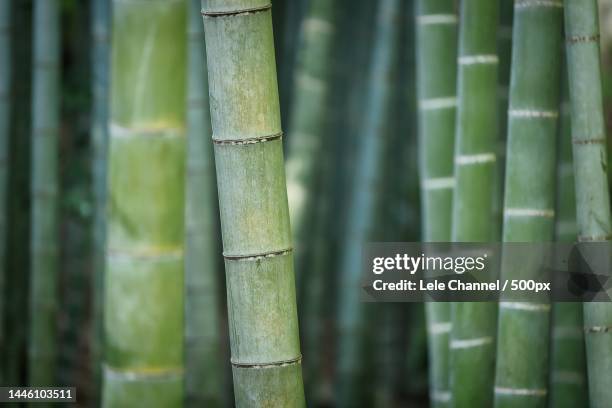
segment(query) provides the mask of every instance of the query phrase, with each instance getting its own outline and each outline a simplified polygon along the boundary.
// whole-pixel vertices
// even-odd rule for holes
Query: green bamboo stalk
[[[290,228],[282,150],[280,117],[270,4],[268,0],[208,0],[203,2],[210,94],[211,114],[226,272],[231,348],[235,399],[237,407],[264,406],[305,407],[302,377]]]
[[[561,57],[562,3],[556,1],[523,0],[515,2],[513,29],[513,47],[508,118],[508,139],[505,188],[503,242],[551,242],[554,237],[555,167]],[[499,309],[498,342],[497,347],[498,355],[495,385],[495,407],[547,406],[548,387],[550,303],[519,303],[501,301]],[[530,272],[502,266],[502,279],[528,279]]]
[[[384,174],[383,168],[386,138],[384,132],[388,111],[390,107],[393,84],[389,82],[396,60],[397,42],[399,38],[399,20],[400,2],[396,0],[382,0],[378,4],[375,39],[370,58],[371,64],[366,93],[369,103],[368,110],[364,112],[363,128],[356,155],[356,166],[353,176],[351,199],[348,205],[348,215],[344,246],[340,266],[339,282],[344,289],[339,295],[338,314],[339,352],[337,374],[337,404],[341,407],[367,406],[369,397],[364,379],[367,374],[367,364],[365,360],[370,356],[365,352],[368,343],[367,310],[359,301],[361,272],[360,268],[362,245],[372,239],[379,230],[377,224],[378,216],[382,204],[379,200],[378,188],[382,185]]]
[[[328,0],[311,0],[306,18],[302,21],[301,36],[301,51],[298,57],[298,67],[296,71],[290,119],[286,166],[288,198],[294,242],[298,295],[299,300],[303,297],[302,292],[310,275],[306,270],[305,262],[312,255],[315,200],[319,197],[322,172],[317,159],[323,150],[324,134],[328,121],[328,107],[332,61],[331,54],[335,40],[334,15],[338,5]]]
[[[493,211],[495,164],[496,160],[495,147],[497,139],[497,74],[498,62],[496,38],[498,26],[499,0],[466,0],[461,3],[460,16],[457,95],[458,101],[456,128],[454,177],[455,181],[452,215],[452,240],[458,242],[485,242],[491,239],[493,228],[492,217]],[[496,323],[496,305],[491,303],[454,303],[451,307],[451,391],[452,405],[456,407],[477,406],[491,406],[495,355],[494,342]]]
[[[550,406],[556,408],[588,406],[588,396],[586,370],[586,359],[584,343],[582,307],[582,303],[560,303],[553,303],[551,350],[551,361],[549,373],[550,395]],[[576,208],[572,153],[571,132],[571,121],[567,72],[563,69],[562,82],[562,100],[560,112],[559,134],[557,145],[556,198],[555,239],[559,242],[574,243],[577,238]]]
[[[575,185],[579,241],[609,241],[612,234],[607,173],[607,157],[605,127],[602,103],[598,12],[596,0],[566,0],[565,5],[565,25],[570,92]],[[608,303],[584,303],[584,319],[589,387],[590,406],[597,408],[609,406],[612,399],[609,374],[612,370],[612,306]]]
[[[93,220],[93,246],[92,315],[91,354],[93,381],[93,391],[92,400],[99,404],[100,397],[103,323],[103,290],[105,259],[106,225],[105,213],[106,203],[106,177],[108,142],[109,68],[110,49],[109,45],[110,35],[110,0],[91,0],[91,27],[92,49],[91,55],[92,83],[92,121],[91,125],[92,173],[92,182],[94,209]]]
[[[182,0],[115,0],[113,4],[110,133],[108,185],[108,213],[104,324],[106,341],[103,386],[103,407],[125,406],[176,407],[183,405],[183,280],[184,207],[186,84],[186,2]]]
[[[52,386],[56,380],[57,336],[56,318],[58,299],[57,274],[58,250],[58,209],[57,205],[58,187],[59,90],[60,36],[59,27],[59,5],[57,0],[36,0],[34,4],[34,34],[32,116],[32,165],[31,184],[32,204],[31,245],[30,322],[28,359],[29,365],[29,385],[34,386]]]
[[[219,309],[217,271],[221,266],[219,256],[215,176],[214,171],[205,51],[204,32],[200,11],[200,0],[189,0],[188,10],[188,57],[187,118],[188,140],[187,166],[186,209],[185,223],[186,233],[185,283],[186,287],[185,314],[185,365],[186,375],[185,380],[186,406],[196,406],[216,407],[222,404],[223,376],[219,375],[223,366],[221,359]]]
[[[8,177],[11,105],[10,101],[11,87],[11,16],[12,0],[6,0],[0,4],[0,355],[5,355],[6,351],[5,327],[6,279],[6,252],[8,219],[7,221],[8,201]],[[5,372],[4,361],[0,360],[0,384],[5,384]]]
[[[422,228],[424,241],[435,242],[448,242],[451,238],[452,195],[454,186],[453,169],[453,154],[456,106],[457,32],[457,17],[453,0],[419,0],[416,4],[417,62],[417,89],[419,101],[419,133],[421,198],[423,211]],[[427,302],[425,306],[428,338],[430,400],[433,407],[447,407],[450,402],[449,365],[450,303]]]

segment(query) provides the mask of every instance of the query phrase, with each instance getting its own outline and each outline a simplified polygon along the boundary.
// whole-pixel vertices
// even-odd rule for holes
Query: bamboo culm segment
[[[551,2],[524,1],[515,2],[513,32],[513,47],[508,118],[508,146],[507,151],[504,211],[504,242],[551,242],[554,237],[554,210],[555,194],[556,142],[558,119],[561,54],[562,9]],[[500,304],[498,332],[498,354],[495,384],[495,407],[547,406],[548,384],[550,304],[535,304],[531,310],[520,310]],[[505,258],[502,262],[502,278],[507,279],[530,279],[530,268],[523,269],[508,267]]]
[[[223,385],[219,324],[219,308],[217,272],[221,266],[219,253],[217,217],[218,217],[209,107],[204,37],[204,32],[200,11],[200,0],[189,0],[188,13],[188,61],[187,112],[188,141],[187,164],[186,215],[185,219],[186,237],[185,272],[186,295],[185,304],[185,400],[187,406],[196,406],[219,407],[222,402],[221,392]]]
[[[565,0],[565,19],[566,49],[570,90],[573,150],[578,228],[580,241],[609,241],[611,233],[609,196],[607,174],[607,156],[605,126],[602,102],[598,14],[597,1],[593,0],[582,1]],[[608,377],[612,369],[612,325],[612,305],[608,303],[584,303],[583,308],[587,358],[589,399],[592,407],[599,408],[609,406],[612,399],[612,388]]]
[[[453,153],[456,109],[457,29],[457,19],[454,0],[420,0],[415,3],[417,10],[416,16],[417,38],[417,76],[419,107],[419,137],[422,210],[424,214],[422,224],[424,240],[430,242],[448,242],[451,238],[452,195],[454,186],[453,169]],[[431,406],[444,407],[450,406],[449,340],[451,323],[450,303],[429,302],[424,305],[428,330],[428,344]],[[432,16],[445,16],[437,21],[432,20]]]
[[[398,0],[383,0],[378,3],[369,77],[365,93],[370,104],[364,114],[362,134],[359,144],[355,163],[359,163],[353,176],[353,182],[345,234],[345,242],[341,259],[339,281],[349,289],[341,292],[338,301],[338,316],[339,350],[337,375],[338,381],[336,394],[338,407],[367,406],[370,395],[363,395],[367,387],[360,383],[367,376],[368,368],[364,356],[369,356],[366,351],[368,343],[367,323],[368,311],[359,300],[360,266],[362,244],[373,238],[376,231],[377,218],[382,204],[379,200],[378,190],[382,184],[385,146],[384,128],[386,124],[386,114],[391,106],[392,84],[388,82],[395,63],[395,54],[399,33],[399,16],[400,5]]]
[[[211,115],[226,273],[228,307],[235,399],[237,407],[266,406],[304,407],[305,403],[303,388],[289,217],[284,167],[270,4],[268,0],[211,0],[203,2],[203,9],[208,68]]]
[[[458,242],[485,242],[491,239],[496,155],[497,101],[498,62],[496,38],[499,14],[499,0],[465,0],[460,7],[458,72],[457,93],[458,106],[457,110],[454,170],[455,184],[452,214],[452,240]],[[492,303],[452,303],[451,308],[452,329],[450,346],[451,360],[451,383],[452,405],[456,407],[491,406],[495,357],[496,305]],[[461,344],[465,340],[475,340],[472,347],[454,347],[453,344]]]
[[[91,0],[92,19],[91,23],[92,51],[91,67],[92,71],[92,123],[91,127],[92,149],[92,177],[94,206],[93,225],[93,285],[92,289],[93,327],[91,348],[94,383],[93,399],[98,403],[100,398],[103,324],[102,319],[105,258],[106,226],[106,177],[108,142],[108,126],[110,43],[110,0]]]
[[[301,34],[301,52],[298,56],[298,67],[295,77],[294,99],[291,108],[288,143],[288,152],[286,164],[288,197],[294,241],[298,289],[300,296],[310,276],[305,270],[305,263],[312,251],[312,240],[315,199],[319,197],[321,168],[318,160],[323,148],[324,132],[328,123],[328,107],[331,67],[331,54],[335,31],[334,16],[335,3],[327,0],[312,0],[309,5],[308,14],[302,23]]]
[[[586,370],[586,360],[584,338],[582,308],[582,303],[566,303],[561,302],[553,304],[551,350],[551,360],[549,373],[550,395],[549,399],[551,407],[568,408],[582,406],[588,406],[588,396]],[[562,78],[562,99],[560,111],[559,136],[557,143],[556,201],[555,238],[557,242],[576,243],[577,235],[575,188],[573,169],[571,131],[571,121],[567,70],[564,68]]]
[[[30,254],[31,258],[30,302],[29,361],[29,386],[50,386],[56,383],[56,337],[57,333],[56,318],[58,299],[57,274],[58,248],[58,156],[59,112],[59,68],[60,58],[59,37],[59,2],[55,0],[38,0],[34,2],[33,73],[32,116],[32,156],[31,191],[32,201]]]
[[[0,347],[0,355],[6,355],[6,341],[4,328],[5,316],[6,282],[6,253],[8,222],[7,218],[8,204],[8,179],[10,136],[10,128],[11,106],[10,102],[11,86],[11,40],[10,36],[11,28],[11,18],[12,0],[6,0],[0,4],[0,300]],[[0,360],[0,384],[5,384],[5,372],[4,361]]]
[[[123,0],[113,2],[113,23],[111,89],[107,247],[104,301],[105,357],[102,404],[106,407],[133,406],[178,407],[183,405],[183,268],[185,147],[186,57],[186,2],[182,0],[156,0],[147,2]]]

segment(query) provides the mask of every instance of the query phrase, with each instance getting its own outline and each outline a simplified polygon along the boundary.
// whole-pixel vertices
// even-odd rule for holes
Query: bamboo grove
[[[0,387],[74,387],[78,407],[497,407],[610,407],[612,399],[612,292],[608,286],[612,232],[608,157],[612,107],[612,29],[612,0],[0,0]],[[496,281],[537,281],[542,274],[571,274],[563,284],[584,297],[564,300],[551,295],[518,300],[506,293],[482,300],[438,298],[428,290],[419,298],[379,296],[368,281],[368,258],[373,252],[419,243],[423,260],[441,248],[501,248],[486,254],[497,268]],[[530,256],[515,256],[510,248],[549,248],[555,261],[565,247],[570,255],[550,268],[534,270]],[[590,249],[603,254],[593,297],[584,296],[592,286],[570,268],[593,268],[584,258]],[[424,282],[439,277],[422,269]],[[8,406],[34,402],[12,399]],[[70,403],[46,400],[42,406]]]

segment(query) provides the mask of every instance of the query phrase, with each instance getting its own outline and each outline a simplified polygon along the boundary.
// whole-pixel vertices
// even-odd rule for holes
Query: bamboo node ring
[[[607,241],[612,240],[612,234],[607,234],[609,235],[591,236],[584,236],[582,235],[578,237],[579,242],[590,242]]]
[[[600,40],[600,35],[598,34],[594,34],[592,35],[586,35],[570,36],[566,38],[566,42],[570,45],[580,43],[596,42]]]
[[[301,353],[298,357],[291,359],[267,363],[241,363],[231,360],[232,365],[237,368],[263,368],[285,366],[290,365],[301,364],[302,356]]]
[[[547,395],[547,389],[529,389],[519,388],[501,387],[495,386],[495,394],[508,395],[533,396],[543,397]]]
[[[220,11],[208,11],[202,10],[201,13],[204,17],[216,17],[233,16],[242,14],[253,13],[261,12],[269,10],[273,7],[271,3],[266,5],[258,7],[249,8],[236,10]]]
[[[223,255],[226,260],[247,261],[259,260],[260,259],[286,255],[292,252],[293,248],[290,247],[285,249],[265,252],[254,254],[241,255],[233,254],[228,254],[224,253]]]
[[[277,140],[282,138],[284,132],[280,132],[275,134],[243,139],[215,139],[213,136],[213,144],[222,145],[247,145],[265,142]]]
[[[612,326],[592,326],[590,327],[585,327],[585,332],[594,334],[597,333],[612,333]]]
[[[520,9],[531,7],[544,7],[563,8],[563,2],[556,0],[515,0],[515,8]]]
[[[602,137],[597,137],[599,138],[594,138],[584,139],[574,138],[572,139],[572,143],[577,145],[598,144],[604,144],[606,141],[606,139]]]

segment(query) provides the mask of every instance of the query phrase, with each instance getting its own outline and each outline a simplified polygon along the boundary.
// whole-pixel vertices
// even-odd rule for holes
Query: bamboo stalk
[[[485,242],[491,239],[493,228],[491,220],[493,212],[495,164],[496,160],[495,147],[497,139],[497,77],[498,60],[496,38],[498,26],[499,0],[466,0],[461,3],[460,16],[457,95],[458,107],[456,123],[455,160],[454,174],[455,180],[452,215],[452,239],[456,242]],[[476,406],[491,406],[495,355],[494,342],[496,323],[496,305],[492,303],[473,303],[453,303],[451,307],[452,324],[450,345],[451,361],[451,391],[452,405],[457,407]]]
[[[421,195],[423,213],[422,234],[425,241],[432,242],[448,242],[451,238],[452,195],[454,186],[453,169],[453,154],[456,106],[457,32],[457,17],[453,0],[420,0],[416,3],[417,61],[417,88],[419,103],[419,132]],[[450,405],[449,363],[450,303],[429,302],[424,305],[428,332],[429,380],[431,405],[435,407],[445,407]]]
[[[226,273],[235,400],[237,406],[274,406],[305,407],[302,377],[290,228],[282,150],[280,118],[270,4],[268,0],[209,0],[203,2],[210,94],[211,113]]]
[[[579,241],[583,242],[596,241],[609,241],[611,237],[610,208],[607,174],[607,157],[605,127],[602,103],[600,58],[599,49],[599,30],[597,1],[593,0],[584,1],[566,0],[565,5],[565,25],[567,58],[570,90],[574,170]],[[609,303],[584,303],[584,317],[590,404],[596,408],[609,406],[612,396],[609,377],[612,367],[612,308]]]
[[[377,188],[381,188],[384,174],[383,169],[385,146],[384,126],[387,118],[386,114],[391,104],[392,86],[389,78],[394,68],[399,34],[399,19],[400,3],[396,0],[384,0],[378,3],[374,43],[370,58],[371,64],[366,93],[369,105],[364,114],[362,134],[358,147],[350,201],[349,203],[345,243],[342,252],[339,281],[345,289],[339,295],[338,314],[339,352],[337,374],[337,404],[341,407],[367,406],[370,396],[366,395],[368,390],[364,380],[367,372],[367,364],[365,360],[371,357],[365,352],[368,343],[367,320],[367,309],[359,302],[360,266],[362,245],[373,237],[377,230],[377,216],[381,208],[381,204]]]
[[[584,406],[588,406],[588,396],[586,370],[586,359],[584,343],[582,307],[582,303],[560,303],[553,303],[551,346],[551,363],[549,372],[550,394],[550,406],[557,408]],[[559,138],[557,143],[556,200],[555,236],[556,241],[572,243],[576,241],[577,235],[575,188],[573,169],[571,134],[571,121],[567,70],[564,68],[562,78],[562,101],[560,111]]]
[[[8,221],[8,177],[10,134],[11,100],[11,32],[12,28],[11,19],[12,0],[6,0],[0,4],[0,356],[7,353],[5,333],[5,314],[7,270],[6,254]],[[0,358],[0,384],[5,384],[5,372],[4,361]]]
[[[91,358],[93,370],[93,400],[98,404],[100,399],[103,321],[102,315],[103,303],[103,289],[105,261],[106,223],[105,213],[106,203],[106,177],[108,142],[109,66],[110,49],[109,45],[110,35],[110,0],[91,0],[91,20],[92,56],[91,60],[92,78],[92,113],[91,136],[94,213],[93,218],[93,261],[92,314],[93,318],[91,340]]]
[[[323,152],[324,134],[328,121],[328,107],[331,69],[332,63],[331,53],[333,48],[335,36],[334,17],[337,5],[329,0],[314,0],[309,3],[307,17],[302,21],[301,36],[301,51],[298,57],[298,67],[295,74],[293,97],[291,108],[286,166],[289,207],[294,240],[298,298],[303,298],[302,292],[310,275],[306,270],[307,259],[312,255],[315,200],[319,196],[322,173],[317,159]]]
[[[57,205],[58,187],[59,90],[60,37],[59,26],[59,5],[57,0],[36,0],[34,4],[34,34],[32,110],[32,158],[31,191],[32,196],[31,235],[30,325],[28,354],[29,372],[29,385],[34,386],[52,386],[56,380],[57,337],[56,317],[58,301],[57,273],[58,251],[58,209]]]
[[[219,309],[217,271],[221,266],[219,256],[216,193],[210,119],[204,36],[204,32],[200,11],[200,0],[189,0],[188,15],[188,88],[187,95],[188,105],[187,118],[188,140],[187,165],[186,214],[185,222],[186,232],[186,258],[185,271],[186,291],[185,314],[186,333],[185,346],[185,363],[186,375],[185,382],[186,402],[187,406],[202,406],[213,407],[220,406],[222,402],[223,377],[219,375],[223,366],[221,359]]]
[[[582,304],[576,303],[554,303],[553,308],[553,320],[552,325],[550,382],[551,386],[550,405],[554,407],[587,406],[586,368],[583,330]],[[571,151],[572,147],[571,140],[569,104],[567,92],[567,80],[565,77],[562,89],[564,93],[562,98],[558,147],[555,235],[557,242],[574,242],[577,238],[577,227],[575,217],[576,212],[573,170]]]
[[[508,138],[504,210],[503,242],[550,242],[554,238],[555,167],[560,75],[560,53],[562,22],[562,3],[531,0],[515,1],[513,31],[513,47],[508,118]],[[522,406],[545,407],[547,403],[548,385],[550,304],[530,302],[515,308],[513,303],[500,302],[498,334],[498,355],[495,386],[495,407],[517,407]],[[502,279],[529,279],[528,272],[502,266]],[[517,346],[521,351],[517,355]]]
[[[148,1],[116,0],[113,4],[113,32],[112,47],[110,133],[108,187],[108,211],[104,325],[106,338],[103,389],[103,407],[134,406],[164,407],[181,406],[183,402],[183,274],[184,213],[186,64],[186,2],[182,0],[162,0]]]

